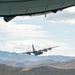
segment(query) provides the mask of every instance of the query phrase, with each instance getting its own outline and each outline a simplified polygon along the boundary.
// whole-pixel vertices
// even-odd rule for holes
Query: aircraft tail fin
[[[32,43],[32,48],[34,52],[35,50],[34,45]]]

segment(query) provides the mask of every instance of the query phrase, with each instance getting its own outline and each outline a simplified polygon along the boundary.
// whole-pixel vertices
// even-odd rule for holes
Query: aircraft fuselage
[[[34,51],[33,54],[38,55],[43,54],[43,52],[41,51]]]

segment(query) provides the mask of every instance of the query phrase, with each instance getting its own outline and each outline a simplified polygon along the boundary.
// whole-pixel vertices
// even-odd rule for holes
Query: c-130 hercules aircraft
[[[30,55],[32,53],[35,55],[40,55],[44,53],[42,52],[47,52],[47,51],[52,49],[58,47],[58,46],[51,47],[43,49],[36,51],[33,44],[32,43],[32,47],[33,51],[26,52],[20,53],[22,54],[26,54]]]
[[[75,6],[75,0],[0,0],[0,17],[4,17],[4,20],[7,22],[11,20],[17,16],[21,16],[25,15],[23,16],[30,15],[31,16],[37,14],[46,14],[47,12],[51,12],[56,13],[59,9],[61,11],[62,10],[69,7],[74,6]]]

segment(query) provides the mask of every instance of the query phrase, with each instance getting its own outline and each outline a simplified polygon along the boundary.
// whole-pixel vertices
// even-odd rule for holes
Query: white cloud
[[[30,48],[29,45],[30,44],[31,46],[32,43],[36,43],[35,39],[40,38],[42,38],[47,37],[47,33],[49,32],[43,30],[43,26],[30,24],[16,24],[16,22],[11,21],[7,23],[5,22],[1,19],[0,18],[1,23],[0,21],[0,45],[1,43],[0,48],[1,49],[14,52],[19,52],[19,50],[21,50],[26,51],[24,50]],[[35,40],[30,40],[30,39],[34,39]],[[27,45],[28,43],[28,47]]]
[[[70,7],[72,8],[68,8],[64,10],[60,11],[56,13],[49,13],[51,14],[47,16],[46,20],[50,21],[48,22],[52,22],[57,23],[55,22],[60,23],[62,22],[63,23],[75,24],[75,9],[74,11],[75,7]]]
[[[48,32],[43,30],[43,26],[40,26],[40,25],[32,25],[32,24],[18,24],[18,25],[14,22],[13,21],[7,23],[3,21],[2,19],[0,19],[1,23],[0,23],[0,33],[4,33],[5,35],[0,37],[1,37],[5,38],[6,36],[10,38],[27,38],[27,37],[46,37],[46,36]],[[1,34],[0,35],[1,35]],[[2,35],[3,35],[3,34]]]

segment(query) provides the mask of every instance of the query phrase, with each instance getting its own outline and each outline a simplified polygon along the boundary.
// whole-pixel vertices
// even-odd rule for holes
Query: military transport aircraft
[[[32,53],[35,55],[39,55],[44,53],[42,52],[47,52],[47,51],[57,47],[59,46],[50,47],[50,48],[43,49],[36,51],[33,44],[32,43],[32,47],[33,51],[26,52],[20,53],[22,54],[26,54],[30,55]]]
[[[46,14],[47,12],[51,12],[55,13],[59,10],[62,10],[69,7],[74,6],[75,6],[75,0],[0,0],[0,17],[4,17],[4,20],[7,22],[11,20],[17,16],[28,15],[33,16],[31,15],[40,14]]]

